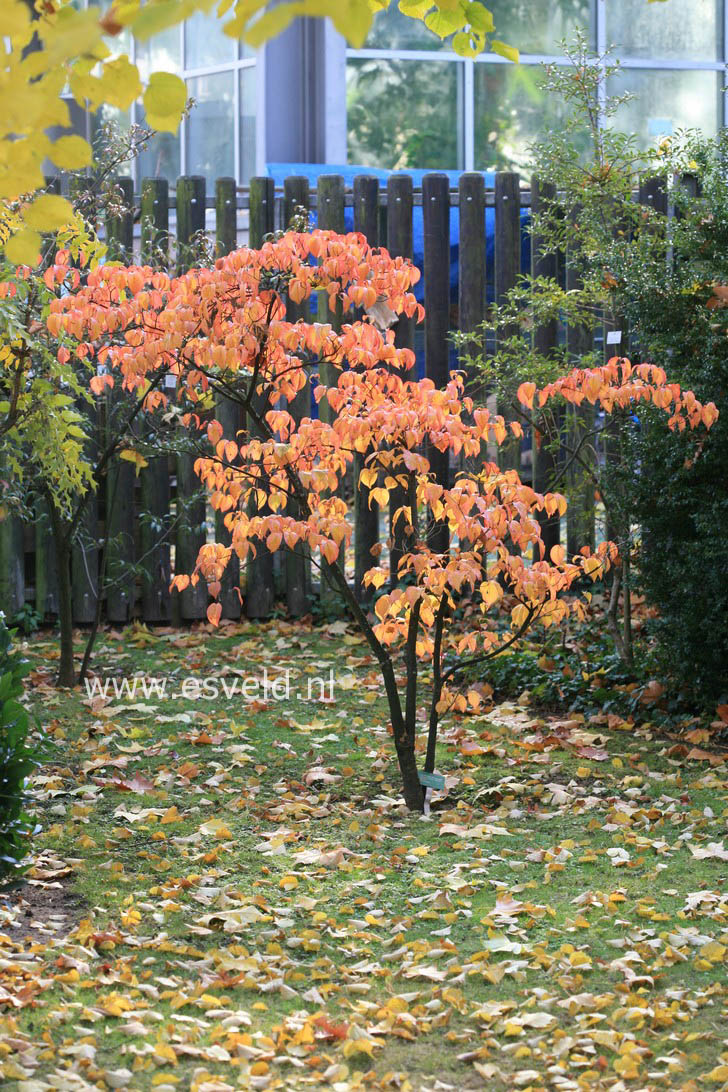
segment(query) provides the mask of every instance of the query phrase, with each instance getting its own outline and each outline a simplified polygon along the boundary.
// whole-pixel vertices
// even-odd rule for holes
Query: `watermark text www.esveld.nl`
[[[188,676],[182,679],[146,676],[96,677],[84,680],[88,700],[140,701],[201,700],[213,701],[238,699],[264,702],[293,700],[323,703],[333,703],[336,683],[333,668],[327,676],[312,676],[294,682],[290,669],[270,675],[266,668],[258,675],[238,676]]]

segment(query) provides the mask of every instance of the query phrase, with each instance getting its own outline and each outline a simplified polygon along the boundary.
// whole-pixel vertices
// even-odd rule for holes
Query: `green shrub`
[[[714,400],[721,415],[708,433],[697,437],[653,427],[648,416],[641,444],[635,515],[642,532],[641,573],[644,591],[660,612],[656,627],[662,671],[673,676],[698,704],[708,706],[728,696],[728,375],[728,310],[714,294],[714,286],[728,285],[728,180],[725,174],[728,134],[725,130],[714,139],[691,135],[675,141],[667,154],[666,174],[678,174],[687,163],[693,185],[674,189],[676,215],[670,226],[671,257],[668,265],[658,246],[626,254],[614,273],[623,286],[626,321],[637,334],[643,357],[664,365],[670,377],[704,401]]]
[[[676,700],[706,711],[728,697],[728,173],[728,128],[714,137],[683,131],[643,152],[634,137],[601,125],[592,104],[599,100],[605,117],[616,116],[624,97],[610,95],[611,66],[607,54],[595,59],[581,34],[566,50],[571,65],[548,66],[544,91],[562,102],[564,121],[533,149],[537,176],[558,199],[544,198],[535,222],[542,255],[567,257],[567,279],[562,284],[558,257],[547,276],[526,276],[491,312],[473,351],[473,333],[459,343],[467,349],[464,361],[497,396],[507,415],[523,416],[516,393],[522,381],[542,386],[573,366],[592,368],[613,352],[663,367],[670,382],[717,406],[720,415],[709,431],[702,427],[682,433],[666,428],[665,413],[643,402],[632,405],[633,414],[609,418],[601,430],[586,402],[578,413],[544,411],[532,421],[545,439],[535,463],[537,489],[555,488],[569,495],[571,520],[592,526],[594,488],[604,503],[608,536],[617,542],[625,560],[621,590],[605,619],[626,666],[633,668],[630,596],[640,588],[660,616],[649,632],[657,647],[656,670],[676,682]],[[619,331],[618,349],[603,340],[604,326]],[[518,673],[522,667],[515,661],[494,671]],[[634,200],[637,176],[642,184],[641,201]],[[586,151],[578,133],[592,133]],[[553,337],[565,322],[565,338]]]
[[[30,720],[28,713],[19,700],[23,692],[23,680],[28,670],[28,664],[12,646],[12,634],[0,619],[0,878],[6,878],[22,869],[26,861],[33,824],[25,812],[26,795],[25,786],[27,777],[41,764],[40,748],[29,742]]]

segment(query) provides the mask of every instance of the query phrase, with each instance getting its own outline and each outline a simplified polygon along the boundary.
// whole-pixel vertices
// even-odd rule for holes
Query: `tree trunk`
[[[408,808],[412,811],[422,813],[424,806],[424,791],[420,782],[414,746],[415,740],[413,735],[397,740],[395,735],[395,747],[402,780],[403,795]]]
[[[54,534],[56,547],[58,574],[58,615],[60,631],[60,656],[57,680],[58,687],[73,687],[76,682],[73,648],[73,620],[70,569],[71,553],[64,534]]]
[[[623,644],[625,661],[630,668],[634,668],[634,661],[632,631],[631,586],[630,544],[628,539],[625,549],[622,572],[623,614]]]
[[[613,638],[616,650],[621,660],[626,664],[627,660],[624,647],[623,637],[618,620],[618,605],[622,579],[622,566],[615,565],[612,570],[612,578],[611,591],[606,613],[608,629]]]
[[[325,575],[332,587],[337,588],[342,599],[348,606],[355,620],[377,658],[387,697],[396,753],[401,774],[404,799],[409,809],[421,813],[424,807],[424,792],[419,779],[415,751],[415,729],[409,730],[403,716],[391,655],[378,641],[366,616],[347,581],[344,570],[338,561],[332,565],[324,561],[322,567],[322,581]]]

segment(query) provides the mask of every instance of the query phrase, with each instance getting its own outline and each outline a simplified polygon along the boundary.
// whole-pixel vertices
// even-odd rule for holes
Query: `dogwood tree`
[[[427,724],[425,770],[433,771],[439,721],[446,710],[477,706],[479,696],[461,685],[465,676],[517,641],[535,623],[551,627],[584,608],[581,598],[567,594],[579,578],[599,579],[616,557],[611,542],[568,559],[560,547],[544,558],[537,514],[564,513],[567,501],[560,494],[538,494],[512,470],[501,471],[483,452],[521,430],[467,398],[461,376],[454,372],[442,390],[429,379],[414,380],[412,350],[396,346],[392,331],[382,332],[366,313],[376,305],[421,320],[424,312],[411,291],[420,274],[410,262],[369,247],[361,234],[289,232],[258,250],[240,249],[206,267],[174,278],[150,268],[102,266],[91,273],[86,284],[54,302],[47,322],[52,332],[108,367],[90,381],[97,394],[116,383],[145,397],[149,408],[175,409],[201,439],[196,469],[231,534],[231,546],[209,541],[200,551],[195,572],[175,575],[176,588],[205,579],[211,598],[208,620],[219,622],[221,578],[234,551],[241,560],[260,552],[305,546],[365,637],[381,671],[406,804],[417,811],[424,805],[416,755],[422,728]],[[346,575],[345,554],[353,535],[343,483],[356,461],[369,503],[387,504],[392,494],[406,498],[393,515],[406,543],[395,587],[379,595],[371,612],[360,603]],[[286,299],[299,303],[316,294],[343,314],[342,324],[286,319]],[[231,436],[214,416],[214,395],[234,399],[245,411],[247,427]],[[290,407],[312,376],[319,415],[293,416]],[[461,467],[447,483],[434,479],[429,455],[445,451]],[[363,583],[382,590],[389,576],[374,555]],[[175,396],[154,382],[162,370],[178,377]],[[466,625],[455,625],[452,615],[465,596],[469,602]],[[422,706],[420,677],[424,668],[428,674],[427,709]]]

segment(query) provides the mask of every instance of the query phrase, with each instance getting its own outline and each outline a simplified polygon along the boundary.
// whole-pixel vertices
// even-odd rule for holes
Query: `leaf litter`
[[[273,701],[100,701],[53,691],[43,668],[52,645],[41,637],[28,643],[36,668],[31,703],[47,718],[57,754],[34,781],[35,814],[42,828],[28,882],[0,899],[0,1071],[4,1086],[27,1092],[119,1088],[216,1092],[287,1089],[377,1090],[522,1089],[697,1089],[728,1087],[725,965],[728,952],[728,804],[724,764],[717,748],[693,756],[658,735],[646,718],[634,724],[612,716],[539,719],[526,704],[506,703],[446,722],[436,764],[447,780],[428,817],[412,816],[402,807],[384,706],[367,650],[342,622],[316,629],[275,622],[153,633],[142,627],[104,634],[99,656],[107,673],[154,670],[177,680],[193,673],[255,672],[271,661],[300,680],[332,670],[345,681],[333,702]]]

